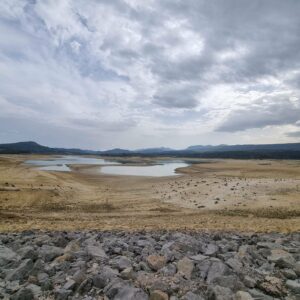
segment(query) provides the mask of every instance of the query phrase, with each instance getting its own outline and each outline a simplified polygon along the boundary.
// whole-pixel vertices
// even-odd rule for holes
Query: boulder
[[[177,271],[178,273],[183,275],[186,279],[191,279],[193,270],[194,270],[194,262],[188,258],[186,257],[184,257],[184,258],[178,261],[177,266]]]
[[[166,262],[166,258],[164,256],[156,255],[149,255],[147,258],[147,262],[149,266],[152,270],[157,271],[163,267],[165,266]]]
[[[296,262],[293,256],[288,252],[284,250],[280,249],[273,249],[271,250],[271,254],[268,258],[269,262],[273,262],[278,266],[282,268],[292,268],[295,264]]]
[[[159,290],[155,290],[151,292],[150,296],[150,300],[167,300],[169,299],[168,294],[167,294],[164,292]]]
[[[294,293],[295,293],[300,295],[300,282],[295,280],[287,280],[286,283],[286,287],[291,291]]]
[[[33,261],[30,259],[26,259],[21,262],[21,263],[17,268],[10,271],[6,277],[6,280],[10,281],[14,280],[18,280],[22,281],[27,278],[29,274],[33,267]]]
[[[233,300],[233,293],[229,288],[217,286],[218,285],[212,285],[214,286],[209,286],[208,291],[208,300]]]
[[[253,298],[248,292],[242,291],[238,291],[235,295],[235,300],[253,300]]]

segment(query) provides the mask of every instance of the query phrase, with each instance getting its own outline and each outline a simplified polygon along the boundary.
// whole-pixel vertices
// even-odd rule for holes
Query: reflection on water
[[[164,161],[164,163],[159,165],[149,166],[107,166],[101,167],[101,173],[107,174],[118,175],[144,176],[153,176],[155,177],[168,176],[179,175],[175,173],[175,169],[188,166],[189,165],[183,162],[172,162]]]
[[[37,166],[39,170],[50,171],[71,171],[68,165],[76,164],[97,165],[101,166],[100,172],[104,174],[119,175],[144,176],[154,176],[156,177],[178,175],[175,172],[176,169],[188,166],[188,164],[180,160],[164,160],[159,162],[155,165],[129,166],[124,163],[113,162],[108,160],[97,158],[93,158],[77,156],[64,156],[60,157],[46,160],[28,160],[24,163],[32,165]]]
[[[59,165],[47,166],[37,168],[40,170],[49,171],[71,171],[71,170],[68,166],[63,164],[64,165]]]
[[[25,161],[26,164],[30,164],[32,165],[39,166],[38,170],[55,171],[71,171],[71,169],[66,165],[73,164],[77,164],[98,165],[111,165],[118,164],[117,162],[113,162],[106,160],[97,158],[93,158],[77,156],[64,156],[60,157],[46,160],[29,160]]]

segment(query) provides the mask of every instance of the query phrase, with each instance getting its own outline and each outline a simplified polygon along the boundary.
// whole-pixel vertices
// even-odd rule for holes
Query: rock
[[[32,300],[34,299],[34,295],[32,291],[32,290],[29,289],[25,287],[26,288],[21,288],[17,293],[13,294],[10,298],[12,300]]]
[[[63,289],[68,290],[73,290],[75,288],[76,284],[76,282],[72,279],[70,279],[64,284]]]
[[[135,274],[132,268],[133,267],[130,267],[125,269],[120,273],[120,277],[123,279],[128,279],[126,280],[133,279],[135,278]]]
[[[295,280],[293,279],[297,279],[297,274],[291,269],[284,269],[280,271],[282,272],[282,274],[288,279]]]
[[[194,262],[188,258],[186,257],[184,257],[184,258],[178,261],[177,266],[177,272],[181,274],[187,279],[191,279],[192,273],[194,269]]]
[[[208,256],[203,256],[205,255],[197,254],[199,255],[190,256],[189,258],[194,261],[196,262],[200,262],[208,258]]]
[[[182,300],[203,300],[203,298],[201,296],[197,295],[190,291],[186,293],[181,299]]]
[[[40,299],[41,293],[42,295],[41,287],[37,286],[39,285],[32,284],[30,284],[25,287],[30,290],[31,290],[32,293],[34,297],[34,299]]]
[[[72,292],[73,291],[62,289],[64,288],[60,288],[61,289],[57,289],[55,292],[55,299],[58,300],[67,300],[69,296]]]
[[[211,265],[208,271],[206,279],[207,283],[211,283],[214,279],[223,275],[225,275],[228,269],[228,268],[224,263],[219,260],[214,260],[216,261],[212,261]]]
[[[92,259],[103,260],[107,259],[108,258],[105,252],[102,248],[100,244],[96,245],[87,245],[86,248],[87,255],[91,257]]]
[[[155,290],[151,292],[150,296],[150,300],[167,300],[169,299],[168,294],[167,294],[164,292],[159,290]]]
[[[209,256],[213,256],[217,253],[219,248],[218,247],[217,245],[213,244],[208,244],[205,250],[204,254]]]
[[[250,288],[254,288],[256,285],[257,281],[253,278],[249,276],[245,275],[247,276],[245,276],[243,281],[246,287]]]
[[[252,289],[248,290],[248,291],[252,297],[256,300],[274,300],[274,298],[265,294],[260,291],[256,289]]]
[[[243,284],[236,275],[230,275],[226,276],[219,276],[212,280],[211,283],[214,284],[224,287],[230,288],[231,290],[236,291],[243,289],[244,289],[244,285]]]
[[[113,279],[117,277],[118,274],[119,273],[107,266],[103,267],[103,268],[99,274],[94,275],[92,279],[93,285],[97,287],[98,288],[102,289]]]
[[[300,261],[297,261],[294,266],[293,269],[299,278],[300,276]]]
[[[123,300],[127,299],[134,300],[148,300],[149,298],[147,294],[141,289],[127,286],[128,287],[124,287],[118,290],[117,294],[111,299],[116,300]]]
[[[34,248],[30,246],[25,246],[27,247],[24,247],[18,250],[18,254],[20,255],[22,259],[28,259],[28,258],[34,261],[38,258],[38,254],[37,253],[34,249]]]
[[[171,264],[167,264],[166,266],[161,269],[160,268],[160,273],[164,275],[165,276],[174,276],[176,274],[177,270],[176,266],[172,263]]]
[[[229,267],[233,269],[236,273],[240,273],[243,268],[243,264],[237,259],[235,258],[231,258],[227,260],[226,263]]]
[[[45,262],[49,262],[53,260],[57,257],[62,255],[63,254],[63,250],[62,248],[54,247],[56,246],[43,245],[40,250],[39,252],[41,257]]]
[[[138,288],[136,288],[117,278],[116,278],[108,285],[107,285],[103,291],[106,296],[110,299],[117,300],[123,300],[127,299],[136,300],[148,300],[149,298],[147,294],[142,290]]]
[[[6,280],[10,281],[14,280],[18,280],[22,281],[23,280],[28,276],[30,272],[33,267],[33,263],[31,259],[26,259],[21,262],[21,263],[17,268],[10,271],[6,277]]]
[[[293,292],[297,294],[300,294],[300,282],[295,280],[287,280],[286,283],[286,287]]]
[[[132,262],[126,257],[125,256],[121,256],[116,258],[111,262],[111,266],[112,264],[113,268],[117,268],[120,271],[125,270],[123,269],[130,268],[132,266]]]
[[[163,256],[155,255],[151,255],[147,257],[147,262],[149,266],[152,270],[157,271],[163,267],[165,266],[166,262],[166,258]]]
[[[222,287],[215,285],[217,286],[210,286],[208,290],[208,300],[233,300],[233,295],[232,291],[228,288]]]
[[[79,240],[73,240],[71,241],[65,246],[64,250],[64,254],[68,253],[71,254],[69,253],[74,253],[80,250],[80,244]]]
[[[275,296],[276,297],[280,297],[286,294],[285,289],[281,280],[278,278],[270,276],[268,276],[264,279],[266,280],[259,285],[259,286],[261,290],[262,290],[269,295]]]
[[[253,298],[248,292],[242,291],[238,291],[235,295],[235,300],[253,300]]]
[[[92,289],[93,285],[93,280],[90,278],[86,278],[88,279],[83,280],[81,284],[79,286],[77,290],[78,292],[82,294],[87,293]]]
[[[80,270],[82,269],[78,270],[77,270],[72,277],[72,278],[75,282],[78,285],[82,283],[86,278],[86,274],[85,270]]]
[[[273,249],[271,250],[271,254],[268,258],[269,261],[274,263],[281,268],[293,268],[296,262],[292,255],[284,250],[280,249]]]
[[[20,257],[12,250],[2,245],[0,245],[0,266],[4,266],[10,262],[15,261],[20,259]]]

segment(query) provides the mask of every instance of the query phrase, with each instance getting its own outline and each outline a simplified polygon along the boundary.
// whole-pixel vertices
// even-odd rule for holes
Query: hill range
[[[198,145],[190,146],[184,149],[178,150],[163,147],[157,148],[151,148],[132,150],[116,148],[114,149],[102,151],[88,150],[73,148],[55,148],[44,146],[32,141],[22,142],[4,144],[0,144],[0,154],[41,154],[76,155],[85,155],[118,156],[165,156],[184,157],[217,158],[268,159],[300,159],[300,143],[272,144],[259,144],[237,145],[204,145]]]

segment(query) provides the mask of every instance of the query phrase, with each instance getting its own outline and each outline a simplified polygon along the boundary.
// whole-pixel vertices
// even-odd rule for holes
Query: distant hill
[[[74,148],[74,149],[57,148],[53,148],[45,146],[43,146],[35,142],[31,141],[27,141],[25,142],[21,142],[4,144],[0,144],[0,154],[55,154],[66,154],[64,155],[71,154],[99,154],[99,151],[83,150]]]
[[[117,148],[109,150],[103,151],[84,150],[80,149],[53,148],[41,145],[32,141],[27,142],[22,142],[6,144],[0,144],[0,154],[60,154],[65,155],[70,154],[77,155],[90,154],[106,156],[143,156],[147,157],[156,156],[166,156],[200,158],[229,158],[252,159],[300,159],[300,143],[275,144],[241,145],[219,145],[215,146],[209,145],[196,145],[180,150],[176,150],[169,148],[162,147],[156,148],[150,148],[135,150],[130,150]]]

